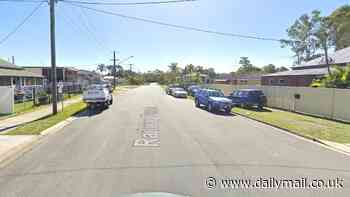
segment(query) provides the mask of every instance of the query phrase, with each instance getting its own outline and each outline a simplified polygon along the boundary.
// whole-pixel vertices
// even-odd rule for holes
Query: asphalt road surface
[[[0,170],[0,196],[23,196],[42,197],[53,196],[57,197],[78,196],[87,197],[106,196],[111,197],[143,192],[165,192],[188,196],[202,197],[207,196],[350,196],[350,157],[271,127],[239,116],[214,114],[195,107],[191,99],[177,99],[166,95],[159,85],[150,85],[136,88],[115,97],[115,103],[108,109],[100,113],[83,113],[71,124],[43,141],[21,157]],[[247,188],[226,187],[220,179],[250,179],[255,186]],[[338,183],[333,183],[334,188],[303,188],[301,178],[307,178],[307,182],[326,182],[330,179],[338,179]],[[287,183],[279,188],[274,185],[268,185],[267,180],[277,181],[282,180],[289,181],[295,188],[289,188]],[[261,184],[265,179],[265,185]]]

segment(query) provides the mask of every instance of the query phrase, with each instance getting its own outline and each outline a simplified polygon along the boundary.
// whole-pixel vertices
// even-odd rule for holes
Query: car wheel
[[[231,114],[231,110],[230,109],[226,109],[225,112],[227,114]]]
[[[208,110],[209,112],[213,112],[213,108],[211,103],[209,103],[208,106]]]
[[[199,101],[196,99],[195,100],[195,105],[196,107],[200,107]]]

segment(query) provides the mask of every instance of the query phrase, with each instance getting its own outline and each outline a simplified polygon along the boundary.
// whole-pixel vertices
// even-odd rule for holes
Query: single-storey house
[[[302,86],[306,87],[310,85],[314,79],[322,78],[328,74],[328,69],[326,64],[325,57],[323,56],[296,66],[291,67],[292,70],[263,75],[261,81],[261,85],[280,86]],[[329,64],[334,65],[344,66],[350,63],[350,47],[348,47],[337,51],[329,55]]]
[[[59,66],[57,67],[56,68],[56,76],[57,82],[64,82],[77,83],[78,79],[78,69],[77,69],[70,67],[63,67]],[[47,67],[43,66],[44,67],[36,66],[32,67],[27,66],[29,67],[24,67],[25,69],[38,74],[42,75],[47,81],[47,83],[51,83],[52,82],[51,71],[51,67]]]
[[[228,74],[220,74],[218,79],[216,79],[215,78],[214,83],[219,84],[223,84],[242,85],[260,85],[261,81],[261,74],[259,73],[256,73],[252,74],[238,74],[240,75],[234,74],[236,75]]]
[[[13,64],[2,59],[0,59],[0,86],[14,86],[18,89],[19,89],[30,86],[39,85],[43,85],[43,76],[40,74],[35,73],[31,72],[24,68]]]

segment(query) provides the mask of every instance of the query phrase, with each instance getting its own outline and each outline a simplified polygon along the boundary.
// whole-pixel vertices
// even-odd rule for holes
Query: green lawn
[[[1,114],[0,116],[0,120],[15,116],[19,114],[20,114],[28,112],[34,111],[42,106],[34,106],[32,101],[24,101],[26,102],[18,103],[14,104],[14,113],[10,114]]]
[[[308,137],[336,142],[341,143],[350,143],[350,124],[333,121],[295,113],[279,110],[267,108],[262,112],[235,107],[232,111],[235,113],[240,114],[264,122],[268,123],[275,126],[289,130],[289,131],[303,136]]]
[[[17,115],[34,111],[39,109],[44,106],[47,106],[48,104],[46,105],[34,106],[33,101],[24,101],[26,102],[16,103],[14,105],[14,113],[12,114],[0,114],[0,120],[12,117]],[[68,94],[64,94],[64,100],[73,99],[80,97],[83,94],[72,94],[69,96]]]
[[[87,105],[83,102],[78,102],[65,107],[63,112],[59,112],[58,114],[53,116],[53,115],[49,116],[18,127],[16,129],[9,131],[11,132],[6,133],[6,135],[37,135],[39,134],[46,129],[64,120],[81,111],[85,109]]]
[[[24,101],[26,102],[18,103],[14,104],[14,113],[17,114],[25,112],[30,110],[36,107],[36,106],[33,105],[33,101]]]

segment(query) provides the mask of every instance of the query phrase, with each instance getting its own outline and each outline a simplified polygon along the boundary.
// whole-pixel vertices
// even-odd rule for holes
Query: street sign
[[[61,94],[63,93],[63,84],[64,83],[60,82],[58,84],[58,93]]]

